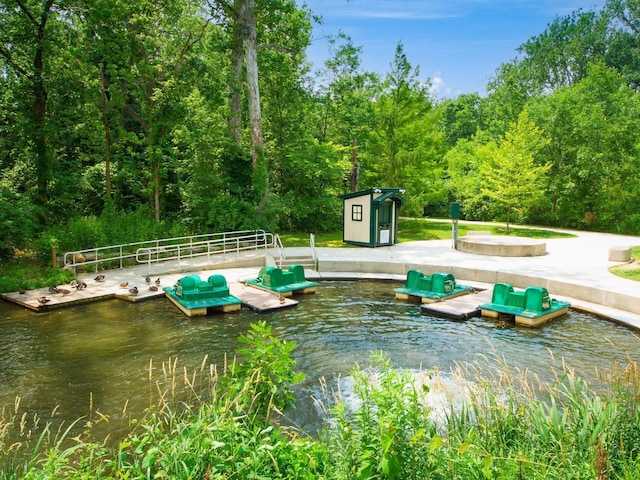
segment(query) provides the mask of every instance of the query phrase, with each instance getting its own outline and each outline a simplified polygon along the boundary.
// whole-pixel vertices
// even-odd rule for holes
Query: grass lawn
[[[630,263],[616,266],[611,268],[610,272],[620,277],[636,281],[640,281],[640,246],[632,247],[631,255],[634,260]]]
[[[399,218],[398,239],[400,243],[413,241],[428,240],[438,240],[451,239],[452,221],[437,221],[426,219]],[[543,229],[523,228],[510,226],[509,230],[503,225],[488,225],[473,223],[468,224],[463,222],[458,224],[458,235],[461,237],[466,235],[468,231],[487,231],[494,235],[507,235],[534,238],[570,238],[574,235]],[[315,234],[315,247],[327,247],[342,248],[351,246],[342,242],[342,231],[327,233]],[[301,247],[309,245],[309,234],[293,233],[281,233],[280,236],[285,247]]]

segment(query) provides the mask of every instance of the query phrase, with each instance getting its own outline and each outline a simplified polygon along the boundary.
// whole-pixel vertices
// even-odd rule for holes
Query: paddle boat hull
[[[188,316],[196,316],[205,315],[212,311],[230,312],[241,310],[242,301],[229,293],[229,289],[225,278],[221,275],[211,275],[206,282],[202,281],[198,275],[190,275],[179,280],[174,287],[165,287],[163,290],[167,298],[179,308],[184,313]]]
[[[516,324],[529,327],[538,327],[552,319],[567,313],[570,306],[570,302],[559,301],[550,297],[547,290],[543,287],[531,286],[522,291],[516,291],[509,283],[499,283],[494,286],[491,302],[480,306],[482,316],[493,318],[513,318]]]
[[[430,276],[426,276],[420,270],[408,270],[405,285],[394,289],[396,299],[403,300],[417,300],[424,304],[438,302],[442,301],[472,292],[472,287],[457,284],[452,274],[437,272]]]
[[[287,271],[274,266],[270,266],[261,268],[258,277],[245,280],[245,284],[258,288],[279,294],[286,297],[296,294],[304,294],[315,293],[317,283],[306,280],[303,265],[291,265]]]

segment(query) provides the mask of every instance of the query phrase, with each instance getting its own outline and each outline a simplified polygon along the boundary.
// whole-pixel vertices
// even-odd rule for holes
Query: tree
[[[481,108],[482,102],[481,97],[476,93],[471,94],[463,94],[454,99],[446,99],[439,104],[437,108],[441,115],[440,121],[444,134],[445,143],[450,147],[454,147],[460,139],[471,139],[477,131],[483,129],[483,120]]]
[[[430,81],[423,82],[419,81],[419,69],[412,67],[404,52],[403,45],[398,43],[390,71],[385,78],[382,89],[373,106],[374,120],[366,151],[362,154],[366,164],[363,170],[364,183],[373,186],[382,184],[405,187],[408,201],[403,208],[407,214],[421,215],[426,202],[434,202],[433,192],[442,192],[442,150],[442,138],[437,119],[437,113],[433,107],[429,92]]]
[[[49,51],[55,47],[55,43],[50,37],[53,33],[48,23],[55,21],[54,0],[45,0],[40,4],[18,0],[14,3],[4,0],[0,3],[1,33],[0,53],[4,58],[9,74],[18,76],[25,82],[31,98],[31,112],[27,116],[30,120],[25,136],[31,136],[31,144],[35,154],[35,167],[39,216],[42,223],[46,223],[48,216],[48,185],[53,171],[51,154],[48,147],[47,110],[48,93],[47,88],[47,64]]]
[[[546,143],[542,132],[528,117],[526,110],[520,114],[518,121],[504,136],[499,143],[491,142],[487,143],[478,153],[481,160],[479,171],[482,188],[481,193],[496,203],[501,209],[505,209],[507,228],[514,215],[518,215],[522,218],[527,209],[545,195],[543,178],[551,166],[547,164],[539,165],[535,164],[535,156]]]
[[[362,48],[354,45],[352,40],[348,35],[341,34],[336,38],[329,38],[329,47],[331,56],[325,63],[324,67],[318,74],[320,80],[316,93],[320,113],[316,136],[322,142],[331,142],[344,147],[348,147],[352,145],[354,138],[361,147],[365,140],[373,120],[373,113],[372,109],[373,101],[380,88],[380,82],[375,74],[361,71],[361,62]]]
[[[575,84],[586,76],[590,64],[597,61],[601,61],[605,58],[607,47],[607,39],[609,19],[606,15],[593,12],[586,12],[578,11],[567,16],[556,18],[543,33],[529,40],[519,47],[518,51],[524,55],[523,64],[526,65],[525,72],[533,80],[534,84],[547,91],[551,91],[559,87]]]
[[[626,85],[625,78],[616,71],[600,63],[592,66],[586,78],[574,86],[560,89],[552,95],[534,100],[530,106],[531,116],[547,133],[550,141],[543,151],[547,162],[551,163],[550,190],[555,216],[561,225],[576,228],[602,229],[623,228],[636,232],[638,228],[637,202],[630,197],[639,189],[637,177],[633,172],[638,168],[637,132],[640,128],[638,95]]]
[[[258,199],[258,213],[261,213],[268,199],[269,193],[269,175],[268,160],[264,154],[264,138],[258,51],[264,48],[288,51],[295,54],[296,50],[289,50],[287,45],[276,43],[260,43],[260,38],[267,38],[272,31],[277,31],[280,27],[279,21],[283,17],[282,13],[295,16],[298,11],[294,2],[287,0],[227,0],[212,0],[211,7],[221,15],[231,39],[231,80],[229,133],[232,140],[237,146],[241,145],[240,125],[242,124],[242,105],[240,91],[243,59],[245,77],[250,143],[253,189]],[[290,38],[296,38],[295,34]]]
[[[617,69],[626,78],[629,85],[637,90],[640,85],[640,6],[637,0],[608,0],[605,9],[611,20],[611,31],[609,35],[609,43],[607,53],[606,64]]]

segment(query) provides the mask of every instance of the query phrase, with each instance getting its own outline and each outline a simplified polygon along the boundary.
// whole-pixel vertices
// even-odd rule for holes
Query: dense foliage
[[[327,391],[324,400],[326,428],[313,437],[286,423],[286,413],[295,403],[292,387],[299,379],[291,355],[295,344],[275,338],[266,323],[257,323],[241,339],[240,358],[220,367],[205,364],[181,380],[176,360],[163,367],[164,377],[155,381],[160,401],[141,419],[132,421],[129,435],[99,443],[91,439],[91,427],[110,420],[102,414],[85,420],[86,431],[73,436],[74,424],[55,429],[51,422],[38,428],[26,414],[22,416],[18,401],[15,411],[0,414],[1,479],[107,479],[229,479],[495,479],[501,478],[554,479],[633,479],[640,475],[640,403],[640,376],[637,365],[617,366],[601,378],[597,391],[569,371],[558,371],[555,385],[542,385],[528,372],[514,372],[497,356],[494,361],[462,365],[450,376],[436,371],[416,372],[395,369],[382,354],[374,355],[371,368],[353,370],[351,396],[342,396],[339,391]],[[180,403],[171,394],[179,383],[192,394]]]
[[[341,193],[379,185],[405,188],[405,216],[447,216],[449,202],[461,202],[463,218],[508,221],[629,233],[640,233],[639,163],[640,7],[633,0],[609,0],[601,11],[578,11],[555,20],[543,33],[523,43],[515,59],[498,67],[485,96],[465,94],[453,99],[437,99],[399,43],[387,74],[382,77],[361,69],[361,49],[343,34],[330,40],[330,58],[320,70],[312,72],[305,56],[315,15],[294,0],[178,0],[157,2],[109,0],[0,0],[0,256],[5,258],[43,243],[79,219],[115,218],[129,213],[172,225],[168,228],[192,233],[250,228],[325,232],[340,227]],[[77,239],[72,248],[92,247],[99,238]]]

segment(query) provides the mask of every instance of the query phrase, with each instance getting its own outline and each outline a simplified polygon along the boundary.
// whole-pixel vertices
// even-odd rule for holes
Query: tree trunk
[[[243,43],[240,31],[241,25],[237,24],[234,26],[236,32],[234,36],[231,57],[232,69],[230,83],[230,115],[228,124],[231,139],[241,150],[242,146],[242,84],[243,62]]]
[[[159,188],[160,184],[159,171],[159,163],[154,161],[152,164],[152,174],[154,186],[154,202],[155,220],[158,221],[160,220],[160,192]]]
[[[257,50],[257,23],[255,11],[255,0],[244,0],[241,6],[242,30],[244,34],[244,42],[246,73],[247,93],[251,138],[251,145],[252,165],[255,182],[256,193],[260,196],[258,207],[262,209],[268,198],[268,187],[269,183],[267,169],[263,155],[263,136],[261,118]]]
[[[105,141],[105,180],[106,198],[107,200],[111,198],[111,192],[112,188],[111,183],[111,150],[112,142],[111,131],[109,123],[107,107],[106,80],[104,73],[101,69],[100,72],[101,106],[104,129]]]
[[[45,30],[49,14],[54,4],[54,0],[46,0],[39,22],[33,15],[22,1],[17,2],[20,8],[36,29],[36,49],[33,64],[34,70],[32,79],[34,126],[34,145],[36,156],[36,170],[37,198],[41,211],[39,215],[40,221],[45,225],[48,221],[48,184],[52,169],[48,149],[46,131],[46,121],[48,93],[45,86],[43,77],[44,73]]]
[[[350,191],[353,192],[357,191],[358,187],[359,179],[360,166],[357,160],[357,140],[355,137],[352,141],[352,169],[350,179]]]
[[[255,12],[255,0],[246,0],[242,3],[241,10],[244,38],[247,92],[251,138],[252,165],[255,169],[257,165],[257,160],[263,147],[259,86],[257,52],[257,22]]]

